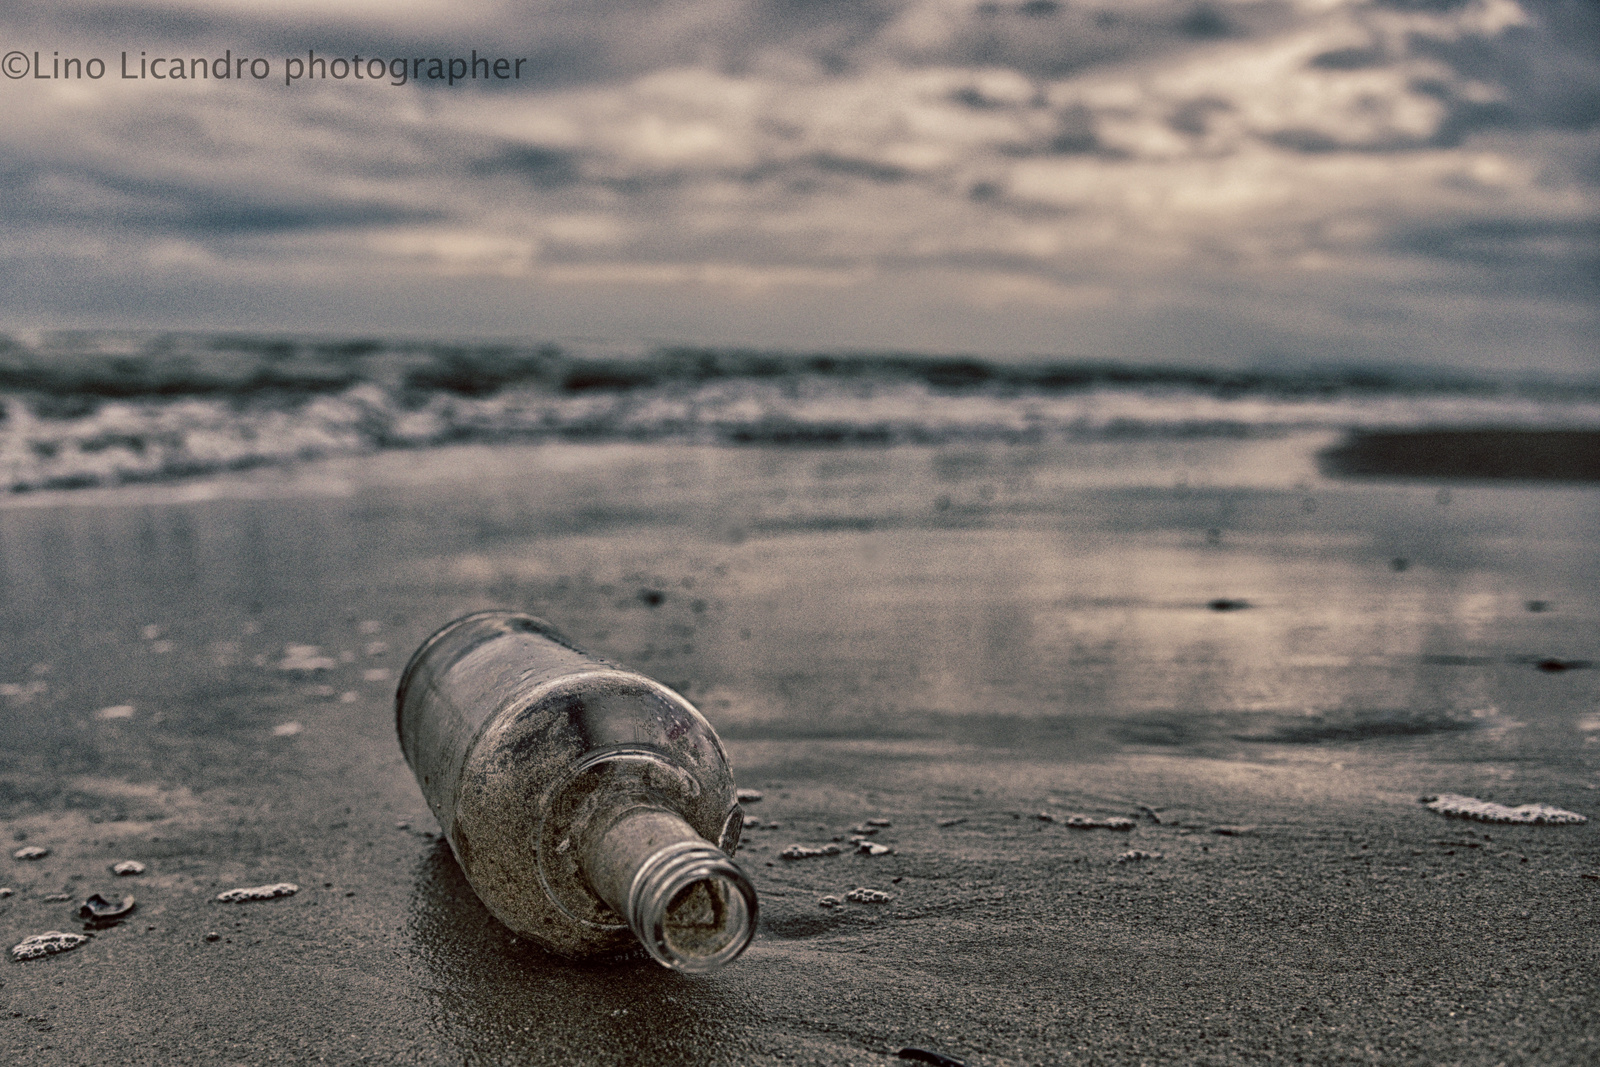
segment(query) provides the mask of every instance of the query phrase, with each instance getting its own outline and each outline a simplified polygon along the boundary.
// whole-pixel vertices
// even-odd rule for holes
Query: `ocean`
[[[1305,431],[1378,431],[1450,428],[1600,431],[1600,380],[1552,380],[1447,370],[1322,366],[1229,370],[1048,359],[1002,361],[909,353],[811,353],[575,341],[529,342],[324,338],[278,334],[76,331],[0,336],[0,486],[13,493],[166,481],[317,459],[451,444],[566,440],[744,445],[879,445],[1220,438],[1265,439]]]

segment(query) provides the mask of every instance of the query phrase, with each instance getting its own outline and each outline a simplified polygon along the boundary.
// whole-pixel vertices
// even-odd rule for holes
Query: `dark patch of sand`
[[[1345,442],[1324,452],[1321,458],[1326,473],[1354,477],[1399,477],[1444,479],[1600,482],[1600,430],[1470,429],[1364,430],[1351,433]]]

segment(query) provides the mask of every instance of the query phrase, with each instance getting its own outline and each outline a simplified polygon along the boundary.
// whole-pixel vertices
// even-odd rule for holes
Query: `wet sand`
[[[89,892],[136,895],[132,918],[68,953],[0,967],[0,1059],[32,1063],[891,1063],[901,1045],[935,1049],[977,1065],[1152,1062],[1591,1063],[1600,1052],[1595,816],[1600,804],[1600,493],[1586,486],[1335,480],[1316,467],[1325,438],[1103,443],[1058,447],[732,448],[573,444],[395,453],[198,483],[19,497],[0,507],[2,864],[0,926],[8,946],[43,930],[81,930],[74,910]],[[476,902],[440,841],[393,738],[391,691],[405,656],[439,622],[487,605],[544,614],[591,648],[681,687],[721,731],[741,786],[763,791],[742,855],[762,896],[762,928],[745,958],[713,977],[566,964],[515,941]],[[1445,819],[1417,801],[1434,792],[1557,805],[1591,816],[1579,826],[1504,826]],[[891,853],[780,860],[784,846],[826,844],[872,817]],[[221,890],[288,881],[300,892],[271,901],[216,903]],[[1071,815],[1132,817],[1131,831],[1070,829]],[[860,886],[889,893],[884,903],[818,904]],[[107,868],[126,858],[148,869],[125,879]],[[52,850],[36,862],[10,858],[26,844]]]

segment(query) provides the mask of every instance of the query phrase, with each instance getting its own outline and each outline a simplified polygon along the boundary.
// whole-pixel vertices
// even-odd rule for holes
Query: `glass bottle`
[[[496,610],[470,614],[436,631],[410,659],[396,693],[397,724],[402,749],[470,884],[492,913],[514,931],[565,957],[581,958],[636,956],[638,945],[667,967],[691,973],[711,971],[735,959],[751,940],[757,920],[757,897],[747,876],[731,858],[743,828],[743,815],[720,741],[703,716],[684,698],[659,682],[588,654],[544,621],[525,614]]]

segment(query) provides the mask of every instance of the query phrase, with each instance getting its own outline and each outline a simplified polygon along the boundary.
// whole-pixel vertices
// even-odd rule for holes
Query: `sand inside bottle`
[[[730,946],[749,925],[743,896],[724,878],[707,878],[693,883],[677,893],[669,904],[662,925],[663,938],[672,953],[687,958],[713,958]]]

